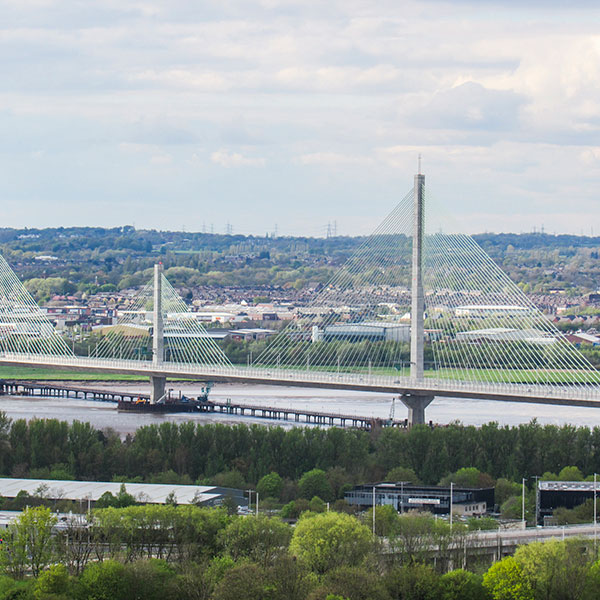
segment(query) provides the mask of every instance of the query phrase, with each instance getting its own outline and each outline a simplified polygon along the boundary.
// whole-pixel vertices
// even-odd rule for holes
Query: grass
[[[458,381],[467,381],[491,383],[549,384],[597,383],[598,374],[594,372],[589,373],[564,370],[529,370],[475,369],[465,370],[447,368],[436,370],[429,370],[425,371],[425,377]],[[149,377],[141,375],[105,373],[88,373],[55,369],[8,366],[0,366],[0,379],[17,380],[74,381],[126,381],[147,382]],[[409,375],[409,369],[397,370],[392,368],[372,367],[371,374],[378,377],[383,375],[401,377]],[[341,370],[340,373],[368,374],[368,368],[356,368],[352,370]],[[311,371],[327,371],[336,367],[311,367]],[[296,369],[303,370],[299,365]]]
[[[15,380],[33,380],[58,381],[148,381],[147,377],[137,375],[104,373],[92,373],[74,372],[63,370],[38,368],[5,366],[0,366],[0,379]]]

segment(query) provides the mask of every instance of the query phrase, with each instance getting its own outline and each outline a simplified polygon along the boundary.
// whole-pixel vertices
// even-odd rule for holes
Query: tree
[[[332,595],[349,600],[390,600],[390,597],[381,578],[378,574],[363,567],[341,567],[328,573],[324,576],[322,586],[317,590],[311,594],[311,600],[325,600]]]
[[[0,556],[0,561],[8,572],[17,577],[23,577],[26,571],[30,570],[35,578],[51,562],[53,554],[53,546],[52,529],[57,522],[57,518],[51,512],[49,508],[40,507],[25,509],[14,523],[10,525],[4,537],[4,542],[1,547]]]
[[[494,600],[534,600],[534,595],[529,583],[523,576],[523,569],[515,557],[510,556],[499,561],[490,567],[483,577],[483,586],[490,594]]]
[[[389,482],[398,482],[402,481],[407,482],[413,484],[421,484],[421,482],[416,474],[413,469],[408,467],[399,466],[390,470],[387,474],[385,479]]]
[[[465,570],[459,569],[447,573],[441,576],[439,581],[440,587],[440,600],[483,600],[487,595],[483,586],[481,576],[475,574]]]
[[[443,550],[448,548],[451,541],[455,541],[465,528],[456,523],[452,531],[447,522],[434,519],[430,513],[407,513],[399,517],[393,531],[389,536],[389,543],[393,558],[403,564],[424,562],[428,555],[432,546],[438,546],[442,555]]]
[[[585,588],[587,575],[593,560],[593,553],[583,540],[574,539],[565,541],[553,540],[546,542],[536,542],[521,546],[517,549],[514,558],[521,568],[523,579],[528,582],[536,598],[554,598],[564,600],[579,600],[582,596]]]
[[[290,526],[278,519],[260,515],[256,517],[252,516],[235,518],[221,533],[220,538],[226,551],[237,561],[241,558],[247,558],[265,567],[273,563],[276,557],[286,552],[292,535]]]
[[[300,479],[298,484],[301,497],[309,500],[316,496],[317,496],[326,502],[333,500],[333,492],[330,484],[324,471],[320,469],[312,469],[304,474]]]
[[[522,485],[504,478],[500,478],[496,481],[495,492],[495,503],[500,506],[512,496],[517,496],[521,491]]]
[[[583,481],[583,475],[580,470],[577,466],[564,466],[558,475],[558,480],[563,481]]]
[[[298,561],[292,556],[286,553],[280,556],[270,568],[267,572],[267,579],[270,590],[269,600],[305,600],[310,590],[314,585],[314,576],[307,568],[302,561]]]
[[[379,536],[389,536],[396,532],[400,518],[400,517],[396,509],[390,505],[377,505],[375,508],[375,533]],[[371,507],[364,513],[363,522],[368,526],[372,526],[373,518],[373,508]]]
[[[239,600],[243,598],[245,600],[263,600],[265,597],[265,574],[257,565],[251,564],[243,564],[234,567],[225,573],[223,578],[216,587],[215,591],[213,596],[214,600]]]
[[[317,496],[314,496],[309,503],[309,510],[312,512],[321,513],[326,511],[327,507],[326,503]]]
[[[310,568],[318,573],[324,573],[334,568],[342,566],[359,566],[372,548],[372,535],[368,528],[360,523],[355,517],[340,513],[329,512],[317,514],[307,513],[302,515],[295,528],[290,546],[290,551],[304,561]]]
[[[423,564],[411,564],[394,569],[387,575],[386,580],[387,588],[393,598],[397,598],[415,600],[438,600],[439,596],[438,592],[439,578],[430,566]]]
[[[260,498],[266,499],[267,498],[274,498],[279,499],[283,488],[283,480],[279,474],[274,472],[271,472],[260,479],[257,485],[256,489],[259,494]]]
[[[105,560],[101,562],[90,563],[83,572],[80,578],[80,584],[83,597],[89,600],[130,600],[133,596],[133,591],[124,565],[114,560]]]
[[[175,570],[163,560],[153,558],[148,560],[140,560],[126,565],[126,576],[132,593],[131,600],[179,600],[179,596],[176,587],[176,577]]]
[[[51,565],[48,570],[42,572],[36,580],[33,594],[36,600],[47,600],[51,598],[57,600],[61,597],[65,599],[71,596],[70,591],[72,584],[67,570],[65,566],[61,564]]]

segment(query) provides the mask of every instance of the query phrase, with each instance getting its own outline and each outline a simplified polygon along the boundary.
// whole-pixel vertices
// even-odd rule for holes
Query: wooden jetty
[[[217,401],[199,398],[197,399],[188,399],[185,412],[216,413],[263,419],[320,425],[357,428],[369,430],[374,428],[389,427],[408,428],[408,419],[396,420],[321,411],[308,410],[303,408],[279,407],[231,402],[231,400]],[[14,380],[0,380],[0,395],[39,397],[70,398],[117,403],[119,408],[125,411],[144,412],[143,407],[148,406],[150,395],[137,392],[108,390],[75,384]],[[160,411],[151,412],[183,412],[180,410],[168,410],[169,403],[164,403]],[[173,408],[181,404],[175,398]]]

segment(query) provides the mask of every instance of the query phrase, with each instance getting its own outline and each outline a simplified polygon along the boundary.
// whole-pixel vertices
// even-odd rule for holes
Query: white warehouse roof
[[[56,499],[77,500],[82,499],[96,501],[106,492],[110,492],[116,496],[119,492],[122,484],[118,482],[96,482],[61,480],[0,478],[0,496],[14,498],[20,491],[24,491],[31,495],[40,494],[47,498]],[[141,502],[159,504],[165,503],[167,496],[173,492],[178,504],[187,504],[211,502],[223,495],[222,488],[217,489],[213,486],[131,483],[125,483],[125,490]]]

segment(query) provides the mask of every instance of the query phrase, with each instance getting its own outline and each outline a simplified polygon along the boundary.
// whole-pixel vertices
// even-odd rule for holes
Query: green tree
[[[416,600],[439,600],[439,577],[429,565],[415,563],[390,570],[386,577],[386,586],[392,598]]]
[[[565,540],[567,541],[553,540],[545,542],[536,542],[521,546],[517,550],[514,557],[516,562],[521,566],[523,580],[527,581],[536,599],[579,600],[583,595],[586,585],[587,576],[593,561],[593,556],[588,544],[582,540]]]
[[[313,469],[303,474],[298,483],[299,490],[301,497],[309,500],[316,496],[317,496],[326,502],[333,500],[333,492],[330,484],[324,471],[320,469]]]
[[[375,508],[375,533],[379,536],[389,536],[397,532],[400,517],[396,509],[390,505],[377,505]],[[373,508],[371,507],[363,514],[363,523],[367,526],[372,527],[373,519]]]
[[[412,484],[421,484],[421,482],[416,474],[413,469],[408,467],[399,466],[390,470],[387,474],[385,479],[389,482],[398,482],[402,481],[411,483]]]
[[[260,515],[256,517],[252,516],[235,518],[221,533],[220,538],[224,548],[236,562],[242,558],[246,558],[265,567],[273,563],[276,558],[286,552],[292,535],[290,526],[278,519]]]
[[[483,586],[490,594],[494,600],[534,600],[534,594],[527,579],[525,579],[521,565],[513,556],[502,559],[490,567],[483,577]]]
[[[363,567],[347,567],[340,567],[328,573],[324,576],[322,585],[319,589],[314,591],[311,595],[311,600],[325,600],[332,595],[340,597],[349,600],[390,600],[390,596],[380,576],[376,573]]]
[[[16,520],[9,527],[4,537],[4,542],[1,547],[0,554],[0,561],[8,573],[16,577],[23,577],[26,571],[30,570],[35,578],[51,562],[53,555],[53,546],[52,529],[57,522],[57,518],[52,514],[49,508],[43,507],[26,508]]]
[[[227,571],[222,579],[217,585],[213,596],[214,600],[239,600],[243,598],[245,600],[264,600],[265,596],[265,587],[266,579],[264,571],[254,564],[241,564]]]
[[[439,582],[439,596],[440,600],[484,600],[487,595],[482,583],[482,577],[471,572],[459,569],[447,573],[441,576]]]
[[[176,574],[174,569],[163,560],[153,558],[148,560],[140,560],[126,565],[126,576],[131,592],[131,600],[179,600],[180,597],[176,585]]]
[[[313,570],[318,573],[324,573],[334,568],[342,566],[359,566],[372,548],[372,533],[354,517],[340,513],[329,512],[320,514],[304,513],[295,527],[290,546],[290,551],[304,561]]]
[[[309,505],[309,510],[312,512],[321,513],[326,511],[327,507],[326,503],[317,496],[315,496],[310,500]]]
[[[500,478],[496,481],[495,492],[495,503],[500,506],[512,496],[516,496],[521,493],[521,485],[505,478]]]
[[[580,470],[577,466],[564,466],[558,475],[558,480],[563,481],[583,481],[583,475]]]
[[[267,498],[274,498],[279,499],[282,491],[284,482],[280,475],[274,472],[271,472],[260,479],[257,485],[256,489],[259,494],[260,498],[266,499]]]
[[[133,591],[126,569],[124,565],[114,560],[105,560],[101,562],[90,563],[85,569],[80,578],[81,596],[87,600],[130,600],[133,596]]]
[[[72,583],[66,567],[61,564],[51,565],[48,570],[41,572],[35,582],[33,594],[36,600],[52,600],[66,599],[71,597],[71,591]]]

